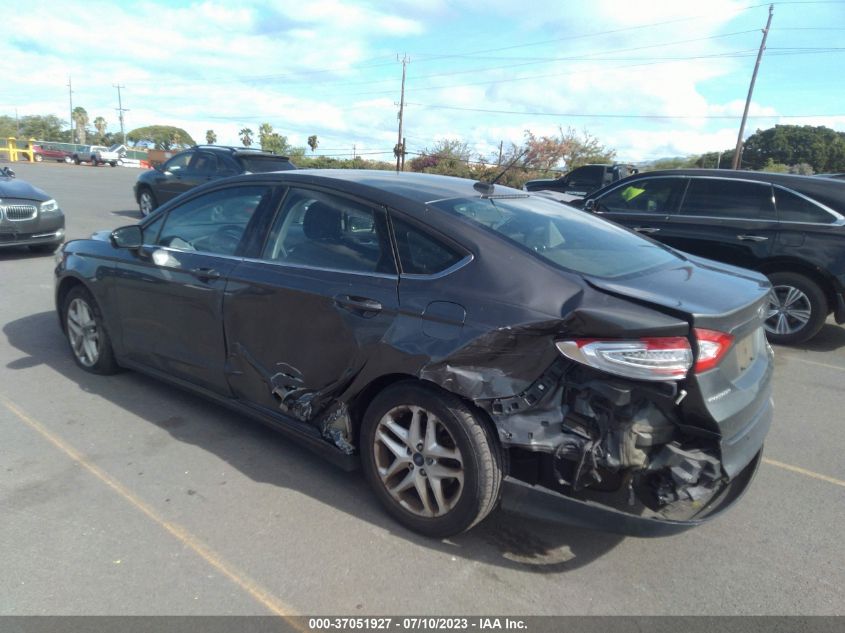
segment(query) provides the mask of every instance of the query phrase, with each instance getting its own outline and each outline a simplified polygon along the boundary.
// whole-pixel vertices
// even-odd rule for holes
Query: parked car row
[[[34,162],[40,162],[47,160],[55,160],[60,162],[80,164],[84,162],[94,166],[108,164],[113,167],[123,164],[126,153],[126,147],[122,144],[114,144],[109,147],[94,145],[83,145],[51,143],[41,143],[32,145]]]

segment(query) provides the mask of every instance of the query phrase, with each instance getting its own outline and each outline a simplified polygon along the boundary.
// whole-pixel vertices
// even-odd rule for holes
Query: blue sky
[[[127,129],[153,124],[180,125],[201,142],[211,127],[221,143],[238,144],[237,130],[267,121],[298,146],[317,133],[322,154],[342,156],[356,152],[389,160],[396,133],[401,67],[396,56],[408,55],[405,130],[409,149],[418,151],[446,137],[464,139],[477,155],[493,155],[500,141],[520,143],[527,128],[539,135],[555,133],[560,127],[587,131],[618,151],[618,159],[636,161],[733,147],[769,4],[735,0],[685,1],[678,0],[506,1],[433,0],[266,2],[45,2],[13,0],[4,4],[4,32],[16,35],[0,39],[0,115],[52,114],[68,118],[67,76],[73,76],[74,103],[107,120],[111,131],[118,130],[116,83],[122,84]],[[775,2],[774,17],[753,100],[747,133],[779,123],[824,125],[845,131],[845,1]]]

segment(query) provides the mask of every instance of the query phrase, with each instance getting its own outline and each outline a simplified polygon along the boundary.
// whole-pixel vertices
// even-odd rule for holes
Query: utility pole
[[[768,18],[766,26],[763,30],[763,35],[752,76],[747,97],[739,131],[737,142],[733,159],[732,169],[740,169],[744,130],[758,71],[765,46],[773,15],[773,4],[770,4]]]
[[[20,130],[18,113],[18,109],[16,108],[15,107],[15,112],[16,132],[16,138],[20,138]]]
[[[352,151],[353,149],[353,161],[357,158],[356,153],[356,144],[353,144]]]
[[[500,141],[497,166],[501,166],[503,158],[503,141],[504,140]]]
[[[406,151],[405,153],[406,143],[406,139],[403,135],[402,140],[402,144],[401,165],[401,171],[404,171],[405,159]]]
[[[117,89],[119,106],[117,110],[118,112],[121,132],[121,136],[122,142],[125,147],[126,143],[126,138],[124,128],[124,117],[123,113],[130,110],[122,108],[121,89],[126,87],[121,85],[112,85]]]
[[[403,167],[403,160],[405,149],[403,142],[403,124],[404,102],[404,93],[406,73],[406,67],[409,61],[406,53],[401,60],[402,66],[402,73],[401,92],[398,116],[398,133],[397,144],[394,150],[396,157],[396,171],[399,172]]]
[[[70,142],[74,144],[74,127],[73,112],[72,93],[73,95],[71,78],[69,75],[67,86],[69,90],[69,110],[70,118],[69,116],[70,134]]]

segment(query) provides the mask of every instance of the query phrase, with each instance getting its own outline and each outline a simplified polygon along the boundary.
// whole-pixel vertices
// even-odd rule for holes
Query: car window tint
[[[210,192],[190,200],[176,207],[169,212],[157,242],[160,245],[183,250],[229,255],[234,255],[249,221],[264,197],[269,195],[271,188],[264,186],[241,186]]]
[[[591,191],[596,189],[602,186],[605,170],[603,166],[586,166],[577,169],[567,177],[566,182],[567,188]]]
[[[681,213],[685,215],[743,219],[774,219],[771,188],[770,184],[707,178],[692,178],[682,204]]]
[[[163,171],[175,172],[177,171],[186,169],[193,154],[192,152],[188,152],[180,154],[173,157],[164,164]]]
[[[204,152],[197,152],[191,164],[191,170],[199,174],[212,174],[218,171],[218,159],[212,154]]]
[[[387,233],[386,222],[383,212],[341,197],[314,191],[291,189],[288,194],[282,210],[277,217],[262,255],[263,259],[305,266],[355,272],[370,272],[395,273],[395,267]]]
[[[393,215],[392,220],[402,271],[407,274],[433,274],[441,272],[461,260],[463,256],[434,238]]]
[[[669,214],[674,212],[686,182],[685,178],[649,178],[635,181],[617,188],[596,200],[596,210],[605,212],[620,213],[644,213]]]
[[[776,206],[779,220],[793,222],[822,223],[828,224],[836,221],[836,218],[827,211],[811,201],[788,191],[775,187],[775,192]]]
[[[479,198],[453,199],[436,202],[432,205],[464,220],[479,225],[540,258],[567,270],[589,275],[613,278],[671,263],[677,263],[682,260],[670,250],[650,240],[645,239],[604,219],[545,198],[527,195],[519,198]]]
[[[156,241],[161,227],[162,225],[165,214],[159,213],[155,220],[151,221],[143,227],[143,244],[153,245],[157,243]]]
[[[287,158],[271,156],[240,156],[238,160],[240,161],[245,172],[260,173],[289,170],[295,168]]]

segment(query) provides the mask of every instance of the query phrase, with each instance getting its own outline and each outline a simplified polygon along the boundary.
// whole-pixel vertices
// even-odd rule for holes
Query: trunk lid
[[[689,378],[680,385],[687,393],[680,406],[686,424],[718,434],[724,471],[732,478],[751,461],[760,448],[771,419],[771,377],[773,369],[773,353],[766,340],[763,325],[770,284],[762,274],[703,259],[686,257],[686,261],[624,278],[608,279],[589,277],[588,282],[600,290],[657,308],[688,320],[693,328],[703,328],[729,334],[734,338],[728,351],[715,368],[699,374],[690,371]]]

